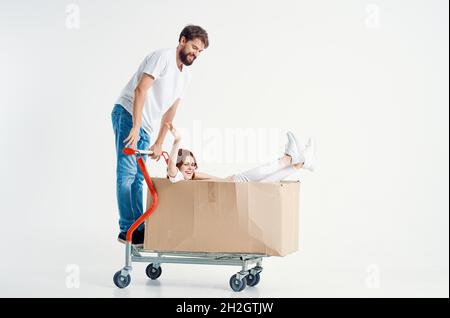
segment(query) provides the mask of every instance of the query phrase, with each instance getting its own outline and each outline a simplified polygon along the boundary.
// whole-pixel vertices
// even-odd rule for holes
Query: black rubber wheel
[[[162,270],[161,266],[157,267],[159,268],[154,267],[152,263],[148,265],[146,269],[146,273],[149,278],[153,280],[154,280],[161,276]]]
[[[114,284],[119,288],[124,288],[128,286],[130,284],[131,280],[131,276],[128,274],[125,276],[122,275],[120,270],[119,272],[116,272],[113,278]]]
[[[233,291],[238,292],[244,290],[247,284],[245,276],[243,279],[238,279],[236,274],[230,278],[229,284]]]
[[[246,276],[246,281],[248,286],[252,286],[252,287],[257,285],[260,281],[260,273],[258,273],[255,275],[250,274]]]

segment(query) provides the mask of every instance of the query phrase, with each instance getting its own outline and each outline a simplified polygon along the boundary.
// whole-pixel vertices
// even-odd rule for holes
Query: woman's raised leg
[[[252,181],[256,182],[266,178],[270,176],[276,172],[286,167],[290,166],[292,161],[291,157],[287,155],[282,155],[284,156],[276,160],[257,167],[240,173],[236,174],[232,176],[234,181],[239,182],[247,182]]]
[[[298,163],[300,164],[292,165],[288,166],[282,169],[263,179],[259,181],[262,182],[279,182],[299,170],[303,165],[303,163]]]

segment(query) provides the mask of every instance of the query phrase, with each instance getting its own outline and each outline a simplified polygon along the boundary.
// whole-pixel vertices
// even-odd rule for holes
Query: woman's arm
[[[170,158],[168,166],[168,172],[169,176],[173,177],[177,174],[178,170],[176,166],[178,151],[181,139],[181,136],[176,130],[173,126],[172,123],[166,123],[167,127],[174,137],[174,140],[172,148],[169,156]]]
[[[196,171],[194,180],[210,180],[208,179],[215,180],[222,180],[222,178],[217,177],[209,175],[209,174],[204,173]]]

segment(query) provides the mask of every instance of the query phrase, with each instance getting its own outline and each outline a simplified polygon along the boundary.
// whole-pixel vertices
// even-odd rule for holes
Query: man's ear
[[[183,45],[187,44],[186,43],[186,38],[183,36],[181,36],[179,43]]]

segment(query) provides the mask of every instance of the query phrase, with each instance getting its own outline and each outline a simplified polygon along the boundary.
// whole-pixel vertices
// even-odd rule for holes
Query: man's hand
[[[162,145],[158,143],[154,143],[150,148],[150,152],[151,150],[153,153],[151,156],[152,159],[156,159],[157,161],[159,160],[161,155],[162,155]]]
[[[137,146],[137,143],[139,139],[139,135],[140,129],[137,127],[132,127],[128,136],[123,142],[127,142],[125,146],[125,148],[131,146],[132,149],[136,150]]]

